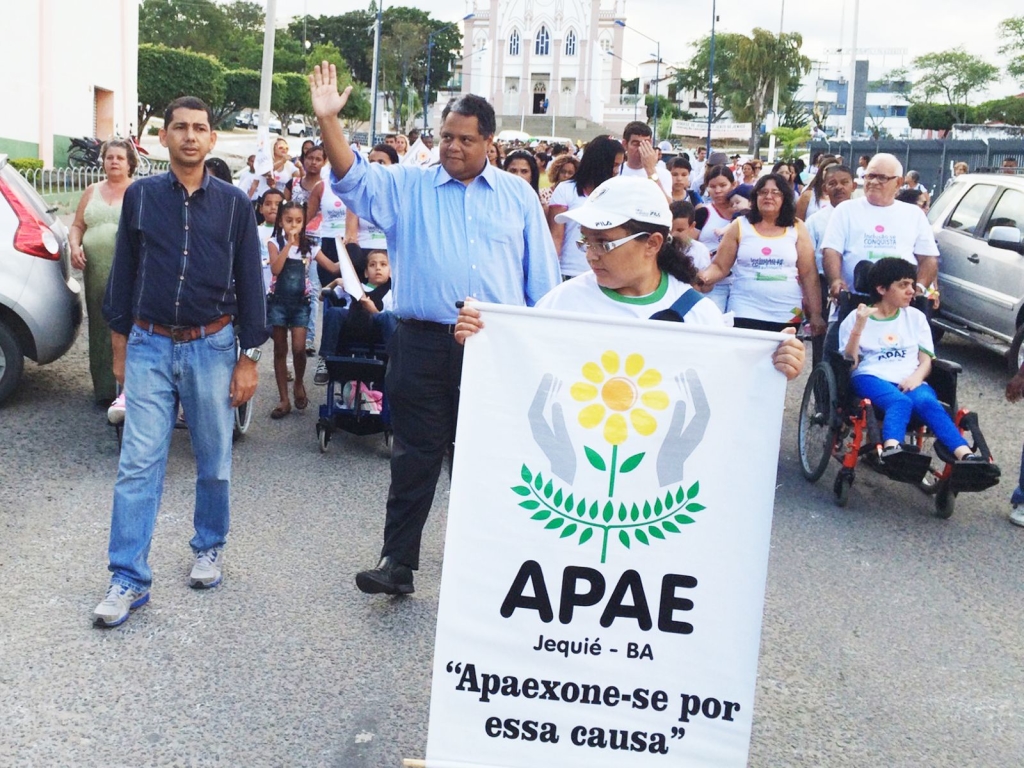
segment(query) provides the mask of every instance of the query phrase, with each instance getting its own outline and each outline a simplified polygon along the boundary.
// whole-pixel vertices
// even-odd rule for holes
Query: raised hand
[[[553,389],[558,383],[551,374],[545,374],[542,378],[528,413],[533,438],[549,460],[552,473],[568,484],[572,484],[576,469],[576,456],[566,427],[562,406],[558,403],[553,403],[551,411],[551,425],[547,423],[544,413],[544,407]]]
[[[685,462],[703,438],[710,418],[710,408],[697,372],[690,368],[685,374],[685,381],[689,388],[694,410],[693,418],[686,425],[687,406],[685,400],[679,400],[674,409],[668,432],[657,457],[657,470],[659,483],[662,487],[682,482]],[[683,383],[683,377],[676,376],[675,380],[681,392],[685,394],[686,388]]]
[[[325,61],[318,65],[314,66],[313,71],[308,78],[311,91],[311,100],[314,112],[319,119],[335,118],[345,106],[353,87],[349,86],[342,92],[338,93],[336,66]]]

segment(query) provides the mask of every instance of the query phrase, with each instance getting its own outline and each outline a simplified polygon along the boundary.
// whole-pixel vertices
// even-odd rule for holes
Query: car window
[[[955,201],[959,196],[963,188],[961,184],[954,181],[941,192],[937,197],[932,200],[927,216],[930,223],[934,224],[944,218],[951,203]]]
[[[956,230],[973,235],[995,191],[995,186],[978,184],[972,187],[964,196],[954,211],[947,224],[947,228]]]
[[[984,236],[987,238],[993,227],[1000,226],[1015,227],[1024,234],[1024,193],[1016,190],[1006,189],[1002,195],[996,205],[986,225]]]

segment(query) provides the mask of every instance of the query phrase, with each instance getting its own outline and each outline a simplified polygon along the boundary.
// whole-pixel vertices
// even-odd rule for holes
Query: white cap
[[[555,221],[562,224],[572,220],[589,229],[601,230],[618,227],[630,220],[667,227],[671,227],[672,219],[668,201],[659,183],[642,177],[616,176],[599,185],[580,207],[556,215]]]
[[[663,152],[672,152],[672,146],[670,142],[666,140],[662,140],[658,145],[658,149]]]

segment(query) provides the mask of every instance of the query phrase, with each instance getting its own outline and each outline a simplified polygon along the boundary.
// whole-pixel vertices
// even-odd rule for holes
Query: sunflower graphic
[[[669,398],[666,392],[657,388],[663,377],[657,369],[647,367],[643,356],[635,353],[627,355],[623,362],[616,351],[607,351],[601,356],[600,363],[588,362],[582,367],[583,380],[571,385],[570,396],[579,403],[587,403],[578,414],[579,423],[586,429],[594,429],[603,424],[602,436],[612,448],[609,496],[613,492],[615,474],[629,472],[638,466],[644,455],[640,453],[630,456],[618,467],[618,448],[629,438],[630,426],[637,435],[647,438],[656,431],[658,424],[653,411],[663,411],[669,407]],[[600,471],[607,471],[608,465],[597,451],[584,446],[590,464]]]
[[[900,344],[900,338],[898,334],[894,333],[889,333],[881,338],[881,343],[883,347],[890,348],[897,348]]]

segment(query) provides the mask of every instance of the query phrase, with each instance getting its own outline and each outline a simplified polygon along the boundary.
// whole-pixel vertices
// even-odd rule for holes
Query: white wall
[[[0,79],[0,100],[9,107],[0,111],[0,138],[38,144],[40,156],[48,166],[52,163],[53,136],[92,135],[94,122],[94,88],[101,88],[114,92],[114,129],[126,136],[137,121],[137,100],[138,2],[133,0],[10,0],[4,2],[6,76]]]

